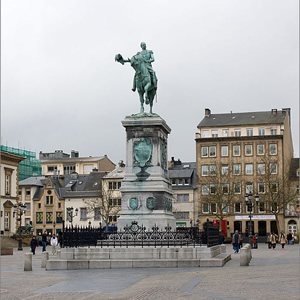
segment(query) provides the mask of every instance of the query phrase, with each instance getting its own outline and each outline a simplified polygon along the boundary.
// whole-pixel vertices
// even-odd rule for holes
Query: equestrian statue
[[[117,54],[115,57],[115,61],[117,61],[124,65],[124,63],[129,62],[135,71],[135,74],[133,82],[133,86],[132,90],[133,92],[138,91],[141,105],[140,109],[140,113],[143,114],[144,112],[144,103],[150,105],[150,114],[153,114],[152,110],[154,97],[155,97],[157,89],[157,78],[151,64],[154,60],[153,52],[146,49],[146,45],[143,41],[141,44],[142,51],[139,52],[130,59],[124,60],[121,54]],[[143,98],[145,94],[145,99]]]

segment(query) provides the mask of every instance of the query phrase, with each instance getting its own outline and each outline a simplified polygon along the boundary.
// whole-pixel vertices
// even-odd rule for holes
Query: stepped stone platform
[[[225,263],[231,259],[231,255],[224,253],[225,247],[219,246],[215,246],[208,248],[205,246],[197,246],[195,247],[175,247],[169,248],[163,247],[159,248],[149,247],[145,248],[139,247],[117,248],[64,248],[59,251],[57,257],[50,256],[46,263],[46,270],[65,270],[88,269],[107,269],[130,268],[168,268],[191,267],[223,267]]]

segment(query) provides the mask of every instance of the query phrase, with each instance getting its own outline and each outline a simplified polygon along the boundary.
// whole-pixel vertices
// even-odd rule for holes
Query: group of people
[[[58,239],[55,234],[53,234],[50,240],[50,244],[52,247],[52,254],[54,255],[56,254],[58,243],[59,245]],[[35,256],[35,251],[38,246],[38,240],[37,240],[35,235],[33,235],[30,245],[31,249],[31,251]],[[42,235],[42,252],[45,252],[46,250],[47,244],[47,240],[48,234],[46,230]]]
[[[278,242],[281,244],[282,248],[283,250],[285,245],[286,244],[292,245],[294,242],[294,236],[292,232],[290,231],[286,236],[282,230],[279,236],[273,232],[269,235],[267,239],[268,247],[270,249],[275,249]],[[238,253],[240,248],[242,247],[243,242],[243,238],[241,234],[240,234],[237,229],[233,235],[232,240],[232,241],[234,253]],[[257,249],[258,247],[258,239],[257,234],[254,234],[252,238],[253,248],[253,249]]]
[[[280,243],[282,247],[283,250],[285,245],[285,244],[292,245],[293,245],[294,241],[294,236],[292,232],[290,230],[289,232],[286,236],[282,230],[279,236],[273,232],[270,234],[269,235],[267,241],[269,250],[270,249],[275,249],[277,243]]]

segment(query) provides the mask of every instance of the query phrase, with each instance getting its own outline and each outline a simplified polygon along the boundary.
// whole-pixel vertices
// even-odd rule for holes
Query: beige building
[[[39,158],[41,161],[42,175],[46,176],[61,175],[66,175],[71,174],[75,172],[79,174],[88,174],[95,169],[99,170],[101,172],[107,172],[111,171],[115,168],[115,164],[105,155],[101,157],[79,157],[79,153],[76,151],[72,151],[70,155],[65,153],[61,150],[55,150],[55,153],[47,153],[39,152]]]
[[[196,136],[196,151],[198,183],[199,218],[203,227],[208,219],[213,222],[221,213],[226,225],[226,233],[229,238],[235,229],[247,236],[249,229],[253,232],[258,234],[261,239],[265,239],[267,234],[272,231],[277,231],[276,220],[277,215],[280,228],[285,230],[284,214],[285,210],[279,205],[281,192],[284,187],[284,180],[289,172],[293,151],[290,122],[290,109],[285,109],[260,112],[213,114],[209,109],[205,109],[205,116],[199,124]],[[245,200],[248,194],[252,195],[253,207],[247,206]],[[280,211],[274,214],[277,206]],[[252,221],[249,225],[250,214]]]
[[[19,204],[19,163],[26,158],[24,157],[8,153],[4,151],[1,151],[1,172],[0,176],[1,180],[1,219],[0,217],[1,225],[1,235],[9,236],[15,233],[17,228],[20,226],[20,222],[17,220],[21,217],[17,209],[15,212],[14,206]],[[25,223],[21,223],[22,226]]]

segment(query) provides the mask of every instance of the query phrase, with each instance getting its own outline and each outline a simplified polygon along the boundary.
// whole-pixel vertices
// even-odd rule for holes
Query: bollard
[[[249,264],[251,260],[252,256],[251,251],[251,246],[250,244],[246,244],[245,246],[240,249],[240,266],[249,266]]]
[[[42,268],[46,268],[46,263],[49,258],[49,253],[47,251],[43,251],[45,252],[42,252],[41,267]]]
[[[25,253],[24,258],[24,271],[32,271],[32,258],[33,254],[31,253]]]

